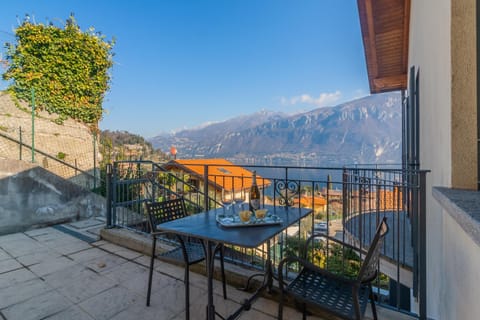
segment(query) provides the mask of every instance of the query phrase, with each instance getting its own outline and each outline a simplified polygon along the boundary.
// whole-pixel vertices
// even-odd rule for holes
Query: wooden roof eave
[[[410,10],[410,0],[357,0],[362,35],[365,53],[369,83],[371,93],[377,93],[398,90],[403,90],[407,88],[408,62],[408,45]],[[389,30],[393,29],[402,36],[398,36],[389,38],[379,36],[387,34],[387,30],[383,30],[380,23],[376,26],[375,21],[380,19],[387,20],[392,16],[388,26]],[[394,41],[397,47],[401,48],[400,52],[391,52],[387,54],[378,50],[382,45],[382,41]],[[388,72],[389,69],[396,70],[395,72]],[[398,19],[399,12],[403,15]]]

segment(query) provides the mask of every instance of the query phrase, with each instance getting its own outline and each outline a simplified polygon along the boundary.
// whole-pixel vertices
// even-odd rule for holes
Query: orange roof
[[[327,204],[327,202],[325,198],[316,196],[313,197],[309,196],[303,196],[299,198],[301,199],[296,198],[294,199],[294,203],[298,204],[299,201],[302,205],[309,206],[313,205],[312,204],[312,203],[316,206],[323,206]]]
[[[208,179],[213,185],[226,190],[237,190],[250,188],[252,181],[252,176],[253,172],[242,167],[238,166],[227,160],[218,158],[220,159],[179,159],[170,161],[163,166],[168,169],[176,167],[196,175],[203,178],[205,171],[205,166],[208,166]],[[259,188],[267,187],[271,182],[267,179],[263,178],[257,174],[257,184]]]

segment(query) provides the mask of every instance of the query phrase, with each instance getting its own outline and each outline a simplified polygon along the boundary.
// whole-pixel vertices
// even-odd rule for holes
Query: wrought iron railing
[[[420,304],[425,300],[425,240],[425,171],[406,171],[401,169],[359,166],[339,168],[241,165],[245,169],[257,171],[257,182],[260,187],[262,203],[278,206],[297,206],[312,208],[313,214],[285,231],[270,242],[254,250],[242,248],[231,248],[227,251],[230,261],[249,267],[261,269],[269,256],[275,267],[285,255],[299,254],[299,249],[310,234],[319,230],[357,247],[365,248],[370,241],[381,218],[387,217],[390,230],[385,241],[379,270],[382,275],[376,282],[376,293],[378,300],[398,310],[409,312],[414,308],[410,305],[411,295],[417,298]],[[246,189],[250,187],[251,176],[232,176],[233,166],[221,165],[226,174],[219,174],[214,165],[197,164],[201,170],[180,170],[176,167],[166,166],[148,161],[120,161],[114,163],[108,176],[111,181],[107,203],[111,208],[107,221],[108,227],[117,226],[148,233],[144,203],[150,201],[156,201],[172,197],[183,196],[191,213],[199,212],[214,207],[221,206],[221,189],[231,183],[231,188],[240,186]],[[325,257],[331,257],[333,248],[327,241],[321,245]],[[328,264],[329,259],[320,259],[317,263]]]

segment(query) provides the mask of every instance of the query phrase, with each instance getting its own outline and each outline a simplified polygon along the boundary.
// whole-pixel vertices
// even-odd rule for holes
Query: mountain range
[[[297,165],[336,166],[352,164],[382,164],[393,163],[397,164],[401,162],[401,96],[399,92],[393,92],[368,96],[332,107],[324,107],[293,115],[276,112],[263,111],[204,126],[200,128],[184,130],[170,134],[162,134],[148,140],[155,147],[167,152],[172,145],[177,148],[179,158],[224,158],[243,163]]]

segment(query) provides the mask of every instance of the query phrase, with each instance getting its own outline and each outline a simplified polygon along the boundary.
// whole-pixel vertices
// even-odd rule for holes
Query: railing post
[[[348,176],[347,169],[343,167],[342,180],[342,227],[345,228],[346,226],[346,221],[349,210],[348,205],[349,205],[348,200],[349,202],[348,195]],[[345,241],[345,232],[343,232],[342,239],[342,241]]]
[[[204,165],[204,205],[205,211],[208,211],[209,209],[209,191],[208,174],[209,176],[208,169],[208,165]]]
[[[96,133],[93,133],[93,167],[94,181],[93,188],[96,189],[97,182],[97,178],[96,161],[96,151],[97,153],[96,147],[97,141],[96,141],[97,136]]]
[[[419,174],[419,193],[420,191],[418,207],[419,206],[419,248],[420,253],[419,258],[419,276],[420,280],[419,289],[420,290],[419,294],[420,298],[419,309],[419,320],[427,320],[427,289],[426,268],[427,270],[426,261],[426,193],[426,172],[422,170]]]
[[[22,129],[20,125],[19,128],[19,143],[20,141],[19,146],[20,144],[19,153],[19,160],[22,160],[22,150],[23,146],[22,137]]]
[[[35,119],[35,91],[33,87],[31,90],[31,130],[32,134],[31,141],[32,142],[31,149],[31,162],[34,163],[35,161],[35,131],[34,127]]]
[[[107,228],[112,228],[112,175],[112,164],[107,164],[106,167],[106,225]]]

